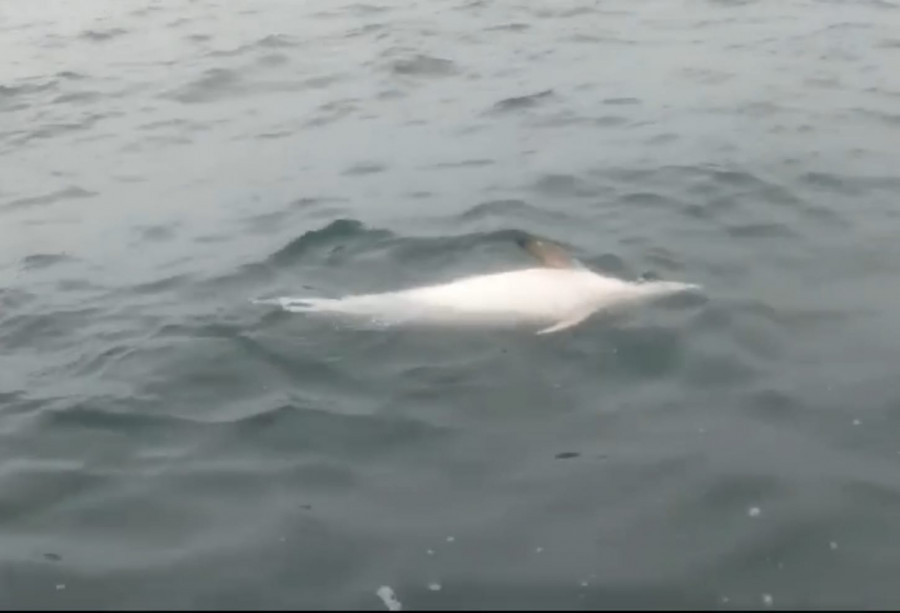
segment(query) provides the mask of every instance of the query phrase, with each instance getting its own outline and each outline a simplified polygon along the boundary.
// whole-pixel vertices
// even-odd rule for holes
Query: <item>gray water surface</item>
[[[405,609],[494,608],[884,608],[900,606],[900,69],[900,11],[895,1],[430,0],[417,2],[116,0],[5,2],[0,5],[0,601],[4,608],[388,608],[387,587]],[[509,331],[362,329],[254,306],[253,297],[380,291],[532,264],[513,239],[525,231],[559,242],[596,270],[631,279],[644,275],[703,285],[705,300],[647,307],[545,337]]]

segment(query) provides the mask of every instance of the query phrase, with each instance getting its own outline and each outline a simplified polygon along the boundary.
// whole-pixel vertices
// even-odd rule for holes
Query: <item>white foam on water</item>
[[[836,550],[838,549],[838,545],[836,541],[832,541],[829,545],[831,550]]]
[[[396,597],[393,590],[388,586],[381,586],[376,593],[381,599],[389,611],[398,611],[402,610],[402,604]]]
[[[773,606],[773,602],[774,602],[772,595],[768,594],[763,594],[762,597],[763,604],[768,607],[769,607]]]

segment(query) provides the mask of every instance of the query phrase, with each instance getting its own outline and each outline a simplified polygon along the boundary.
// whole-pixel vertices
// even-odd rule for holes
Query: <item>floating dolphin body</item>
[[[556,246],[533,238],[516,241],[540,262],[541,267],[465,277],[445,283],[382,293],[353,295],[337,299],[286,297],[254,301],[263,304],[276,304],[290,312],[317,313],[360,318],[387,323],[416,323],[428,325],[473,325],[494,326],[520,324],[541,326],[537,334],[554,333],[579,324],[596,312],[632,305],[683,292],[700,289],[699,285],[661,281],[630,282],[597,274]]]

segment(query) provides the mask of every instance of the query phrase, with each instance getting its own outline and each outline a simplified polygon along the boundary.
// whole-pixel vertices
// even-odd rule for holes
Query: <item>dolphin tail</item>
[[[652,297],[659,297],[688,292],[695,292],[704,290],[701,285],[671,281],[650,281],[638,284],[642,294]]]

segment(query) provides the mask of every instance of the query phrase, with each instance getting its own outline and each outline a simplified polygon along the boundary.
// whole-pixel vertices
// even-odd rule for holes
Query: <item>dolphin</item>
[[[389,324],[418,323],[428,325],[468,325],[495,326],[515,324],[537,326],[539,335],[555,333],[580,324],[596,312],[613,310],[684,292],[702,289],[699,285],[670,281],[644,281],[632,282],[596,273],[558,246],[533,237],[517,239],[517,244],[532,255],[540,265],[536,267],[463,277],[444,283],[387,292],[351,295],[342,298],[286,297],[253,300],[259,304],[275,304],[290,312],[325,314],[378,321]]]

